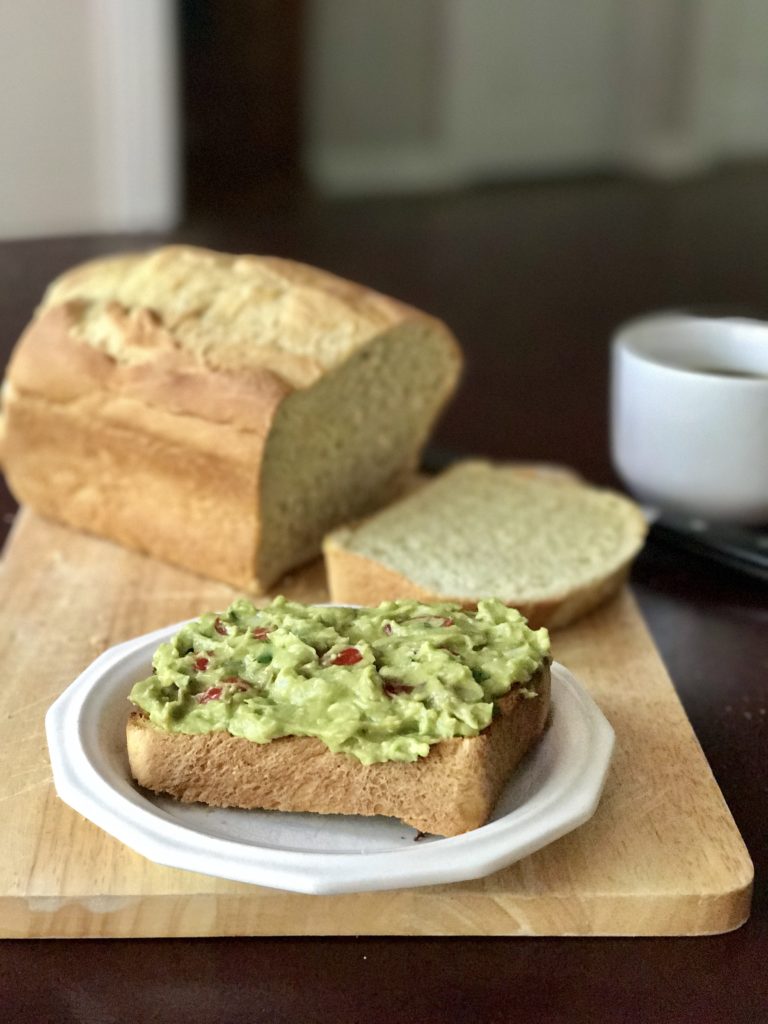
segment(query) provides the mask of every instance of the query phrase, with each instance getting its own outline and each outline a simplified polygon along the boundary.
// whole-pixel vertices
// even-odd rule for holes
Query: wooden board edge
[[[404,937],[607,937],[703,937],[735,931],[748,920],[751,908],[752,880],[730,891],[703,896],[696,893],[650,897],[643,895],[581,897],[578,910],[565,913],[570,922],[563,928],[563,898],[555,896],[492,898],[478,893],[453,899],[450,894],[416,895],[406,890],[344,897],[325,897],[256,890],[251,898],[242,894],[88,898],[78,899],[10,897],[0,900],[0,939],[132,938],[261,937],[399,936]]]

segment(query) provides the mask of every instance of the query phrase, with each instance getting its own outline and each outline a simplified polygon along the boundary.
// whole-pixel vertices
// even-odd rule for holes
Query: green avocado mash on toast
[[[279,597],[260,609],[244,598],[235,601],[225,613],[204,615],[183,627],[171,641],[161,645],[153,658],[153,674],[133,687],[130,698],[162,730],[195,735],[220,730],[261,744],[282,736],[315,736],[333,751],[351,754],[364,764],[386,761],[413,761],[428,754],[430,745],[449,738],[475,736],[491,723],[495,702],[514,686],[526,697],[536,697],[535,689],[525,686],[549,658],[549,639],[546,629],[530,630],[521,614],[497,600],[479,600],[476,613],[450,603],[424,604],[412,600],[388,601],[373,609],[307,606]]]

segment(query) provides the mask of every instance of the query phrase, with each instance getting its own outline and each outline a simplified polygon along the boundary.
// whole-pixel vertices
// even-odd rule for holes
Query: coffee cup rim
[[[672,311],[663,311],[634,317],[616,328],[612,337],[612,348],[615,356],[620,352],[629,356],[644,364],[655,367],[662,371],[719,386],[761,388],[768,386],[768,322],[756,318],[737,316],[705,316]],[[713,338],[732,338],[740,346],[754,346],[759,354],[760,369],[733,366],[746,373],[757,373],[761,376],[742,376],[713,372],[671,360],[659,352],[658,328],[673,332],[681,339],[701,341],[701,351],[707,349],[706,340],[711,347]]]

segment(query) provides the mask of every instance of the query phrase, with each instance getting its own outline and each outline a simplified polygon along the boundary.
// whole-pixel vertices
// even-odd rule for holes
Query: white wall
[[[719,24],[727,41],[727,46],[713,44],[718,63],[717,81],[722,85],[719,95],[719,121],[723,127],[723,136],[728,152],[748,156],[765,154],[768,131],[768,5],[765,0],[735,0],[732,7],[724,0],[724,12]]]
[[[308,170],[316,185],[330,192],[347,193],[447,186],[493,179],[629,167],[652,174],[670,176],[692,173],[727,158],[768,154],[768,2],[762,0],[521,0],[310,0],[309,51],[312,59],[307,73]]]
[[[448,44],[445,83],[445,138],[453,162],[461,167],[462,177],[496,177],[510,172],[533,174],[557,167],[567,171],[605,163],[610,156],[614,106],[607,83],[614,65],[617,15],[615,0],[480,0],[474,3],[453,0],[446,9]]]
[[[167,0],[0,0],[0,237],[169,228],[176,222],[179,206],[174,4]]]

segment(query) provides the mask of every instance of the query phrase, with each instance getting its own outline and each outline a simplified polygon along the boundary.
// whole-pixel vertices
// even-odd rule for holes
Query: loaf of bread
[[[448,836],[484,825],[510,775],[543,731],[550,705],[549,641],[545,631],[532,632],[517,613],[494,601],[482,601],[476,616],[450,606],[427,606],[414,602],[388,603],[377,609],[310,608],[279,598],[262,610],[240,599],[221,616],[207,615],[183,628],[171,642],[157,649],[152,676],[135,684],[130,697],[138,709],[127,720],[127,746],[132,777],[143,787],[184,801],[239,808],[397,817],[421,831]]]
[[[246,590],[263,590],[289,569],[318,554],[323,534],[338,524],[379,507],[398,493],[416,466],[429,429],[456,385],[461,360],[454,337],[441,322],[401,303],[311,267],[276,258],[233,256],[181,246],[97,260],[69,271],[53,283],[13,354],[4,387],[2,461],[14,497],[45,515]]]
[[[341,603],[372,604],[398,598],[455,601],[469,608],[487,594],[495,594],[520,611],[533,626],[564,627],[613,595],[625,580],[632,561],[642,546],[648,528],[640,508],[624,496],[552,474],[520,471],[519,467],[468,461],[455,466],[387,508],[358,523],[337,529],[326,538],[324,549],[331,600]]]

